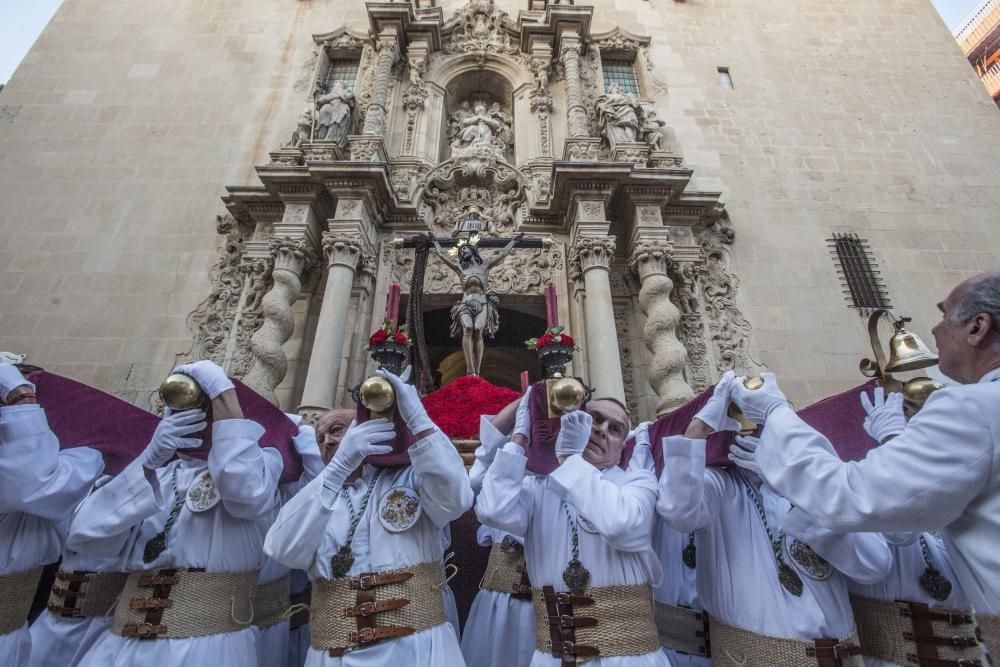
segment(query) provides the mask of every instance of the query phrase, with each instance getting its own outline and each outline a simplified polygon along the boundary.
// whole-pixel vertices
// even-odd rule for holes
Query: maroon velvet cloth
[[[120,472],[145,449],[160,421],[159,417],[103,391],[47,371],[35,371],[27,377],[36,387],[39,402],[44,409],[50,427],[60,441],[62,449],[89,445],[101,452],[105,461],[105,473],[115,475]],[[234,380],[237,396],[246,418],[257,422],[266,429],[259,444],[277,448],[282,456],[284,466],[281,483],[298,480],[302,472],[301,459],[291,440],[299,430],[280,409],[240,382]],[[203,460],[207,459],[211,444],[211,428],[197,435],[203,439],[201,447],[183,450],[185,454]]]
[[[527,459],[527,470],[533,473],[543,475],[549,474],[559,466],[555,453],[555,443],[560,430],[560,417],[549,417],[545,379],[531,385],[531,399],[529,405],[529,411],[531,419],[530,438],[526,453]],[[581,409],[587,408],[585,402]]]

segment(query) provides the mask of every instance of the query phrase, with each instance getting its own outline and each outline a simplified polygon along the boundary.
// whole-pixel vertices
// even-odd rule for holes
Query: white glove
[[[765,372],[760,375],[765,384],[757,389],[749,389],[744,386],[745,377],[740,377],[735,380],[731,394],[732,400],[749,420],[757,424],[763,424],[772,410],[788,404],[787,399],[779,387],[773,373]]]
[[[648,429],[652,423],[648,421],[646,422],[642,422],[635,427],[625,438],[626,441],[631,438],[635,438],[635,447],[642,446],[651,448],[651,442]]]
[[[740,423],[728,416],[727,412],[731,401],[731,397],[736,378],[734,372],[730,370],[724,373],[716,385],[712,396],[694,417],[709,426],[714,431],[731,431],[738,432],[741,427]]]
[[[173,456],[178,449],[185,449],[198,447],[203,443],[201,438],[186,437],[204,430],[207,426],[206,413],[202,410],[195,409],[169,413],[163,417],[157,427],[150,442],[138,458],[141,465],[148,469],[156,469],[167,463]]]
[[[413,366],[408,366],[399,377],[381,367],[375,372],[384,377],[392,384],[396,397],[396,408],[409,429],[414,435],[437,427],[427,414],[416,386],[408,383]]]
[[[635,438],[635,443],[629,463],[629,471],[640,470],[645,470],[654,471],[655,467],[652,455],[651,446],[651,442],[648,429],[652,422],[642,422],[626,436],[626,442],[631,438]]]
[[[184,364],[175,368],[172,372],[186,374],[193,378],[212,400],[216,399],[220,394],[227,390],[234,389],[234,384],[226,375],[222,368],[213,362],[206,359],[188,364]]]
[[[736,441],[739,445],[731,445],[729,449],[730,451],[728,458],[734,465],[757,474],[762,477],[761,470],[756,460],[756,450],[759,443],[759,439],[753,436],[737,436]]]
[[[25,385],[30,387],[32,392],[35,390],[35,386],[26,380],[17,367],[9,363],[0,363],[0,399],[5,401],[12,390]]]
[[[900,433],[906,428],[906,420],[903,410],[903,397],[901,393],[892,392],[886,397],[884,387],[875,387],[873,392],[874,396],[874,402],[868,398],[867,393],[863,391],[860,395],[860,401],[867,414],[863,425],[866,432],[875,440],[881,444],[887,439]]]
[[[592,432],[592,416],[581,410],[578,410],[562,415],[560,419],[560,431],[555,442],[555,453],[557,457],[566,457],[576,454],[582,454],[586,448]]]
[[[515,416],[515,423],[514,428],[511,434],[511,438],[518,433],[522,435],[530,441],[531,429],[530,400],[532,389],[530,386],[520,400]]]
[[[339,492],[347,478],[361,465],[366,457],[391,453],[392,445],[380,445],[376,443],[392,441],[396,436],[392,423],[385,419],[374,419],[359,425],[354,421],[350,424],[333,457],[323,471],[323,485],[332,491]]]

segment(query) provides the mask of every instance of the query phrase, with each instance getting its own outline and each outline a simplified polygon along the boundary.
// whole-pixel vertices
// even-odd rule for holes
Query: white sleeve
[[[207,461],[209,470],[225,509],[233,517],[249,520],[260,519],[273,510],[275,502],[278,483],[283,466],[281,456],[274,448],[261,448],[258,443],[265,429],[254,421],[243,419],[228,419],[212,423],[212,444]]]
[[[305,424],[300,424],[298,433],[293,439],[293,444],[302,459],[303,472],[299,479],[300,483],[305,484],[321,475],[325,467],[322,458],[315,430],[312,426]]]
[[[317,476],[289,500],[281,509],[265,538],[264,551],[266,555],[290,568],[310,571],[321,545],[325,539],[330,518],[335,511],[347,511],[347,504],[340,504],[340,495],[323,486],[323,476]]]
[[[474,452],[474,461],[469,471],[469,481],[474,494],[478,494],[481,488],[483,479],[489,466],[492,462],[496,453],[507,441],[507,437],[492,424],[492,416],[482,415],[480,419],[480,444]]]
[[[621,486],[605,479],[598,469],[577,454],[568,457],[549,477],[553,490],[563,499],[576,508],[580,516],[591,522],[607,543],[619,551],[638,552],[650,549],[657,493],[656,475],[648,471],[638,471],[627,473],[629,480]]]
[[[424,511],[436,526],[442,528],[458,518],[472,507],[474,499],[468,476],[460,455],[450,440],[437,428],[431,434],[414,444],[408,450],[419,497]]]
[[[875,584],[885,579],[892,569],[894,562],[893,554],[883,535],[879,533],[837,533],[821,527],[815,526],[805,532],[784,530],[787,534],[803,541],[841,573],[860,584],[866,585]]]
[[[687,533],[707,527],[716,517],[721,489],[717,472],[706,469],[706,441],[689,439],[682,436],[669,436],[662,439],[664,466],[658,485],[657,513],[676,531]]]
[[[36,405],[4,407],[0,412],[0,512],[21,512],[58,522],[68,520],[79,503],[88,493],[104,466],[101,454],[94,449],[81,447],[60,451],[59,441],[49,427],[43,408]]]
[[[482,524],[509,533],[522,536],[526,534],[531,517],[532,503],[524,484],[525,471],[527,458],[516,450],[522,449],[514,443],[509,443],[497,453],[484,478],[481,491],[478,496],[475,506],[477,517]]]
[[[804,529],[814,523],[840,532],[863,531],[920,531],[943,527],[958,518],[969,502],[983,490],[991,470],[994,437],[975,402],[961,399],[959,393],[945,389],[935,393],[899,436],[870,451],[863,461],[841,462],[827,439],[806,424],[788,407],[777,408],[768,416],[757,451],[758,462],[767,481],[797,508],[785,519],[790,530]]]

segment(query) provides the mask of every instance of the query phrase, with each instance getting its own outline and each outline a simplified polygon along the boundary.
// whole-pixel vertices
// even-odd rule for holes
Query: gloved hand
[[[323,471],[323,485],[332,491],[339,492],[347,478],[361,465],[366,457],[391,453],[392,445],[380,445],[376,443],[392,441],[396,436],[392,423],[385,419],[374,419],[359,425],[354,421],[350,424],[333,457]]]
[[[728,416],[727,412],[731,401],[731,397],[736,378],[734,372],[730,370],[723,374],[716,385],[712,396],[694,417],[705,423],[714,431],[731,431],[738,432],[740,428],[740,423]]]
[[[762,477],[760,468],[756,460],[756,450],[760,441],[757,437],[751,436],[736,436],[737,445],[730,445],[728,458],[734,465],[757,474]]]
[[[193,378],[212,400],[216,399],[220,394],[227,390],[234,389],[234,384],[226,375],[222,368],[210,360],[202,360],[196,362],[180,365],[171,372],[186,374]]]
[[[651,448],[651,442],[648,429],[653,422],[646,421],[639,424],[631,431],[628,434],[625,439],[627,441],[631,438],[635,437],[635,447],[643,446]]]
[[[197,448],[203,443],[201,438],[187,437],[205,430],[207,425],[206,414],[203,410],[194,409],[168,413],[158,424],[150,442],[138,458],[142,466],[148,469],[155,469],[163,466],[171,459],[178,449]]]
[[[396,397],[396,408],[411,432],[415,435],[428,430],[437,428],[427,414],[416,386],[408,383],[413,366],[408,366],[403,373],[399,376],[380,368],[376,372],[387,379],[392,384]]]
[[[524,394],[521,399],[516,412],[514,429],[511,434],[511,438],[517,434],[523,435],[526,439],[530,440],[531,423],[530,409],[529,408],[532,389],[530,386]]]
[[[765,384],[757,389],[749,389],[744,386],[745,377],[739,377],[734,381],[731,396],[732,400],[749,420],[757,424],[763,424],[769,414],[773,409],[788,404],[787,399],[779,387],[773,373],[765,372],[760,375]]]
[[[906,420],[903,410],[903,397],[901,393],[892,392],[886,397],[884,387],[874,387],[874,401],[870,400],[864,390],[860,395],[860,401],[867,414],[863,424],[865,431],[874,439],[881,444],[887,439],[900,433],[906,428]]]
[[[566,457],[576,454],[582,454],[586,448],[592,432],[592,419],[591,415],[581,410],[577,410],[560,416],[560,431],[555,442],[555,453],[557,457]]]
[[[629,471],[640,470],[644,470],[655,471],[655,466],[652,455],[649,428],[652,422],[642,422],[626,436],[626,442],[631,438],[635,438],[635,444],[628,467]]]
[[[5,401],[11,391],[18,387],[25,386],[30,387],[32,392],[35,390],[35,386],[26,380],[17,367],[10,363],[0,363],[0,399]]]

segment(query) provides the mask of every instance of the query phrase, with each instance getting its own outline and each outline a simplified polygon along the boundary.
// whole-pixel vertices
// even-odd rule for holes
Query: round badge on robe
[[[819,555],[805,543],[797,539],[790,539],[786,534],[784,542],[785,550],[798,569],[809,578],[822,581],[830,578],[834,571],[833,566]]]
[[[378,517],[383,527],[390,532],[402,532],[412,527],[421,516],[422,508],[416,491],[406,486],[393,486],[381,497],[378,508]]]
[[[218,493],[215,485],[209,472],[205,471],[196,477],[187,491],[185,503],[189,511],[197,513],[204,512],[216,506],[221,499]]]

